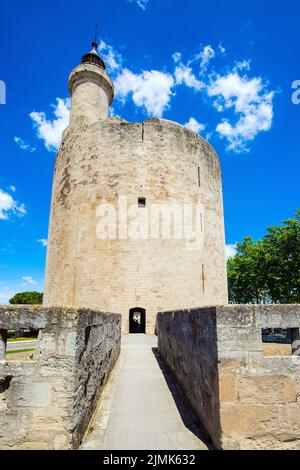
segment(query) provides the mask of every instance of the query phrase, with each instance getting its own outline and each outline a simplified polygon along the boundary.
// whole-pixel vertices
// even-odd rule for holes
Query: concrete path
[[[27,340],[25,341],[19,341],[11,342],[7,342],[6,350],[9,351],[21,350],[26,349],[31,349],[36,348],[38,340]]]
[[[87,450],[203,450],[208,448],[203,442],[207,437],[199,425],[195,416],[185,401],[179,389],[158,354],[156,348],[156,337],[141,335],[123,336],[121,357],[105,390],[98,409],[90,426],[81,448]]]

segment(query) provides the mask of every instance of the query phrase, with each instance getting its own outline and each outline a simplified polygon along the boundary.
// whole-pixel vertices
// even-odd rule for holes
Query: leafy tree
[[[283,226],[270,227],[264,239],[264,243],[266,251],[267,273],[266,282],[270,296],[273,302],[284,303],[296,303],[300,302],[300,210],[297,210],[295,219],[289,219],[283,222]]]
[[[19,293],[12,297],[9,301],[10,304],[16,304],[23,305],[27,304],[36,305],[42,304],[43,300],[43,293],[41,293],[33,291],[34,292],[27,292]]]
[[[300,303],[300,210],[297,210],[295,218],[284,221],[282,225],[268,228],[267,233],[262,240],[256,242],[250,237],[246,237],[242,243],[238,243],[236,256],[228,260],[228,274],[229,298],[231,303]]]
[[[237,244],[237,253],[235,257],[228,260],[228,273],[229,295],[231,303],[263,303],[267,301],[268,295],[265,285],[265,255],[263,243],[260,241],[255,243],[251,237],[245,237],[244,241]]]

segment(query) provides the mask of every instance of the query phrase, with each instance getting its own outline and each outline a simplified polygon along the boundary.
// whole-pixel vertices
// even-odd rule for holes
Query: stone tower
[[[123,315],[123,332],[155,332],[156,312],[169,310],[227,303],[227,289],[221,173],[219,159],[211,146],[203,138],[179,124],[161,119],[149,119],[142,123],[131,123],[121,119],[109,118],[109,110],[114,94],[113,84],[105,70],[105,64],[97,52],[97,44],[93,43],[93,50],[83,57],[80,65],[71,72],[69,83],[72,105],[69,127],[65,130],[55,164],[49,232],[44,302],[45,306],[67,306],[92,308]]]

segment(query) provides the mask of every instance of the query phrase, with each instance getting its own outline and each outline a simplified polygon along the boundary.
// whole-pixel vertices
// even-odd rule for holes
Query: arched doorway
[[[146,334],[146,310],[141,308],[134,308],[129,311],[129,333],[132,334]]]

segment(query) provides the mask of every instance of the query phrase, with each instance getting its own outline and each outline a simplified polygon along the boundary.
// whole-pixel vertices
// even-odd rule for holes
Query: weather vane
[[[95,31],[95,38],[94,43],[97,44],[97,48],[98,46],[98,40],[99,30],[99,26],[100,25],[96,24]]]

